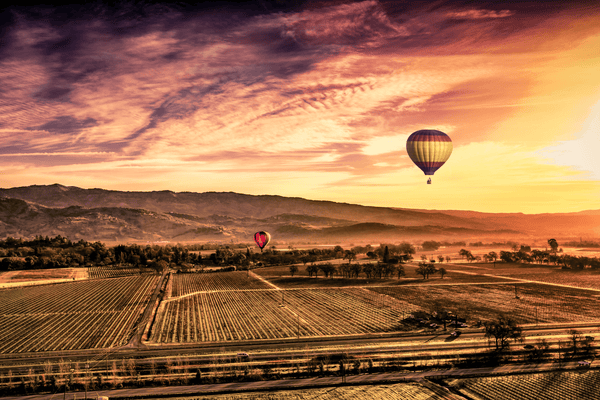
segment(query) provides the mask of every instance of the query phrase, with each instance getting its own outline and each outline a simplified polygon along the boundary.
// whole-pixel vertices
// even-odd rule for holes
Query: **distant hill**
[[[38,185],[0,190],[0,237],[32,237],[36,235],[60,235],[75,239],[114,241],[149,241],[168,240],[177,242],[192,241],[249,241],[256,230],[268,230],[276,241],[291,241],[331,242],[337,239],[363,243],[374,241],[425,240],[459,240],[545,237],[588,236],[600,225],[600,212],[531,215],[402,209],[376,207],[266,195],[257,196],[227,192],[208,192],[204,193],[160,191],[146,192],[129,192],[69,187],[56,184],[45,186]]]

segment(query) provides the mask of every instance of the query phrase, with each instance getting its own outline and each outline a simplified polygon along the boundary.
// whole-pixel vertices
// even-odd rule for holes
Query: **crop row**
[[[91,279],[96,279],[111,278],[138,275],[140,274],[140,268],[120,268],[100,266],[92,266],[88,268],[88,277]]]
[[[566,288],[534,283],[475,285],[446,285],[422,287],[418,286],[386,287],[374,287],[369,290],[396,298],[409,301],[431,311],[438,309],[444,309],[452,311],[461,317],[467,318],[472,321],[487,320],[498,313],[506,313],[514,317],[518,323],[592,321],[600,319],[597,312],[598,298],[594,296],[595,292],[580,289]]]
[[[137,306],[139,302],[139,296],[146,292],[148,288],[156,283],[158,276],[154,275],[125,277],[118,279],[92,280],[80,281],[30,287],[13,288],[0,290],[0,315],[64,313],[105,311],[118,311]]]
[[[579,372],[546,373],[505,377],[494,377],[467,379],[461,381],[464,389],[479,396],[484,399],[533,400],[545,399],[550,400],[574,400],[599,399],[600,371],[587,371],[583,373]]]
[[[0,353],[8,353],[50,351],[112,347],[126,344],[133,334],[135,325],[140,322],[142,314],[159,277],[150,275],[142,277],[130,277],[116,280],[77,282],[41,287],[24,288],[20,290],[0,291],[4,299],[11,299],[6,295],[11,293],[20,299],[22,307],[19,312],[18,302],[12,301],[8,304],[10,312],[0,312]],[[55,289],[54,295],[40,289]],[[0,310],[7,306],[0,301]],[[36,302],[36,292],[41,300]],[[82,292],[82,287],[90,292]],[[96,285],[83,285],[92,282]],[[95,296],[86,297],[90,293]]]
[[[397,330],[401,318],[420,308],[414,305],[361,289],[351,288],[347,289],[323,289],[234,291],[205,292],[165,302],[152,330],[151,341],[165,343],[179,342],[203,342],[285,338],[300,336],[318,336],[355,334]]]
[[[226,290],[255,289],[268,289],[273,287],[263,281],[254,277],[254,274],[248,274],[242,271],[237,271],[233,272],[196,273],[174,274],[172,277],[172,296],[176,297],[198,292]]]

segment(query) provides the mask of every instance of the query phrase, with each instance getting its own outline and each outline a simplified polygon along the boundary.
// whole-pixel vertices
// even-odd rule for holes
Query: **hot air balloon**
[[[271,237],[269,233],[263,231],[259,231],[254,234],[254,239],[257,245],[258,245],[262,252],[263,248],[267,246],[267,245],[270,241]]]
[[[451,154],[453,149],[452,142],[449,136],[442,132],[437,130],[418,130],[410,135],[406,144],[407,152],[412,161],[427,175],[432,175],[447,161]],[[427,182],[429,184],[432,182],[430,177]]]

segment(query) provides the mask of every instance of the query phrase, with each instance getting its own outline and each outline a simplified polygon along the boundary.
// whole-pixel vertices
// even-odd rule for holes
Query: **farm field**
[[[409,330],[414,329],[399,322],[417,310],[431,311],[447,309],[468,320],[469,324],[487,320],[499,313],[511,314],[521,324],[598,321],[600,317],[597,312],[598,297],[596,292],[583,289],[552,286],[539,283],[515,282],[493,282],[467,283],[443,279],[430,279],[428,284],[408,280],[402,285],[389,285],[387,280],[374,280],[372,285],[359,286],[362,280],[318,278],[270,278],[269,280],[279,286],[283,279],[323,282],[323,287],[303,287],[301,281],[298,288],[240,290],[249,279],[259,287],[266,284],[260,280],[246,277],[246,272],[224,272],[220,273],[173,275],[173,297],[162,303],[151,332],[150,341],[157,343],[184,343],[274,339],[313,336],[349,335]],[[186,286],[176,280],[190,278],[205,279]],[[335,287],[336,281],[356,286]],[[515,299],[515,287],[519,297]]]
[[[146,275],[115,279],[92,280],[0,290],[0,353],[13,353],[112,347],[126,344],[133,334],[133,327],[138,321],[159,279],[159,275]]]
[[[558,266],[551,265],[525,264],[511,264],[497,263],[494,269],[493,264],[483,263],[474,263],[471,265],[450,265],[445,268],[481,274],[489,274],[527,280],[586,288],[600,290],[600,271],[590,269],[578,270],[562,269]]]
[[[398,321],[419,308],[418,306],[359,288],[340,289],[257,290],[247,291],[228,291],[206,292],[164,302],[152,330],[151,341],[161,343],[178,343],[293,338],[299,336],[349,335],[376,332],[394,331],[400,329]]]
[[[176,297],[198,292],[232,290],[272,289],[275,289],[265,282],[255,277],[255,275],[242,271],[234,271],[230,272],[196,273],[172,274],[172,291],[171,296]]]
[[[316,399],[325,400],[361,400],[365,399],[376,400],[395,400],[399,399],[430,400],[438,400],[447,399],[447,397],[439,395],[420,383],[414,382],[407,382],[387,385],[362,385],[352,386],[330,387],[311,389],[290,390],[271,392],[257,392],[202,396],[184,397],[178,397],[166,398],[170,400],[191,400],[195,399],[218,400],[277,400],[281,399],[300,400]]]
[[[467,318],[469,323],[473,323],[479,320],[486,320],[499,313],[507,313],[514,317],[518,322],[527,324],[536,323],[536,318],[539,323],[589,321],[598,321],[600,317],[597,312],[598,302],[597,292],[582,289],[558,287],[535,283],[509,283],[511,284],[461,285],[444,285],[389,287],[372,287],[367,290],[400,299],[410,299],[411,303],[418,304],[426,309],[433,310],[437,308],[448,309],[463,318]],[[515,286],[519,297],[515,298]]]
[[[106,266],[92,266],[88,268],[88,275],[90,279],[99,279],[120,277],[138,275],[141,273],[139,268],[128,267]]]
[[[463,379],[448,382],[451,386],[460,387],[459,391],[467,396],[474,394],[482,399],[490,400],[600,400],[600,371],[588,370],[584,372],[553,372],[512,376]]]
[[[62,281],[88,279],[87,270],[84,268],[56,268],[54,269],[44,269],[22,270],[0,272],[0,288],[7,287],[24,286],[34,284],[43,284],[49,282],[58,282]]]

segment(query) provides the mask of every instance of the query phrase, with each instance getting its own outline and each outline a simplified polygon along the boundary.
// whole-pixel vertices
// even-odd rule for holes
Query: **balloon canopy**
[[[408,139],[406,145],[407,152],[412,161],[423,171],[425,175],[433,175],[435,171],[439,169],[448,159],[452,153],[453,147],[452,142],[449,136],[442,132],[437,130],[420,130],[411,134]]]
[[[254,233],[254,239],[256,243],[261,250],[262,251],[264,247],[266,247],[268,244],[271,238],[270,234],[267,232],[261,231]]]

